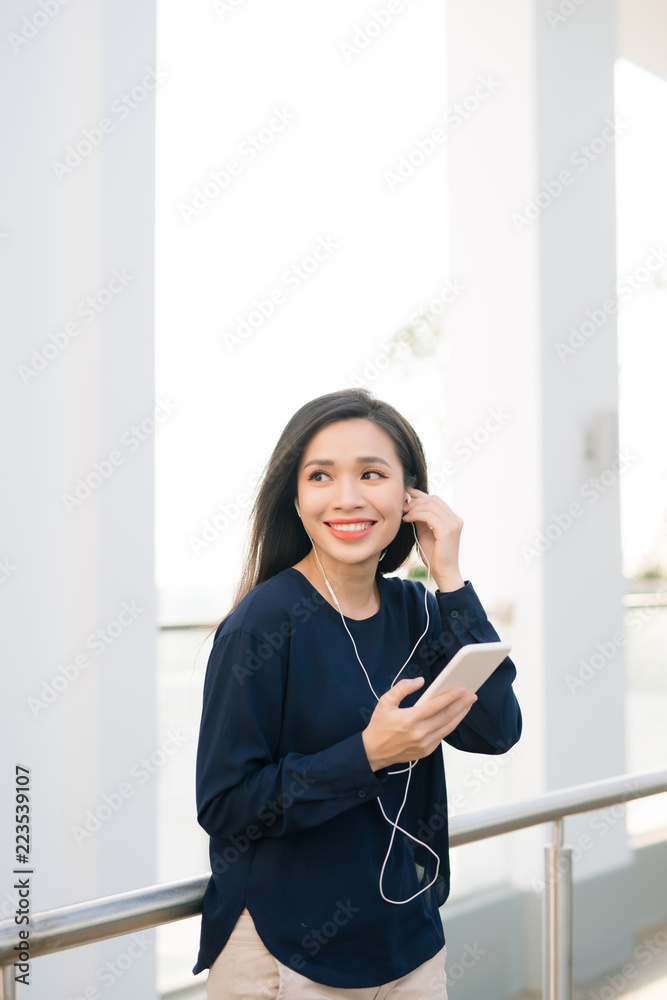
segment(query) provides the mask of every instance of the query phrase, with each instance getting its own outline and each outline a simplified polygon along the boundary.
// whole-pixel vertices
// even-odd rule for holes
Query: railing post
[[[16,1000],[16,985],[14,977],[14,969],[12,965],[4,966],[0,968],[0,1000]]]
[[[572,850],[563,846],[565,821],[561,818],[553,822],[553,844],[545,846],[545,886],[543,900],[543,1000],[572,1000]]]

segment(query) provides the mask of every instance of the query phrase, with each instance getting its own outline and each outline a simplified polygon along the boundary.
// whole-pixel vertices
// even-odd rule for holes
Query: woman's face
[[[354,564],[368,560],[375,565],[384,548],[394,539],[401,525],[405,499],[404,472],[391,437],[373,421],[362,418],[353,418],[328,424],[311,439],[299,464],[297,486],[302,523],[320,551],[343,563]],[[330,527],[333,522],[347,522],[349,527]]]

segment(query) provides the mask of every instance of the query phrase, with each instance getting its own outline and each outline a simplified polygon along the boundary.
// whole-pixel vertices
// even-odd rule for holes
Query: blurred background
[[[521,742],[505,757],[471,756],[443,747],[453,815],[615,775],[667,766],[667,420],[663,394],[667,357],[667,12],[650,0],[442,0],[272,5],[264,0],[66,4],[12,2],[4,8],[5,135],[10,156],[0,221],[7,310],[5,539],[2,587],[7,667],[2,673],[4,919],[12,915],[13,766],[31,767],[34,846],[33,911],[208,872],[208,839],[195,820],[194,765],[210,628],[225,615],[241,571],[245,528],[257,482],[285,423],[304,402],[334,389],[362,385],[403,412],[421,437],[429,464],[429,486],[464,519],[460,561],[501,637],[512,642],[524,727]],[[667,796],[654,796],[619,809],[566,819],[566,842],[594,845],[575,852],[575,978],[583,996],[603,996],[615,967],[667,927]],[[450,999],[540,996],[539,888],[546,826],[453,850],[451,895],[441,914],[453,963],[474,936],[486,952],[482,961],[449,979]],[[34,961],[30,997],[204,997],[206,973],[194,978],[200,917],[145,932],[133,951],[128,936]],[[644,970],[613,993],[647,1000],[667,988],[667,934]],[[398,575],[423,575],[414,557]]]

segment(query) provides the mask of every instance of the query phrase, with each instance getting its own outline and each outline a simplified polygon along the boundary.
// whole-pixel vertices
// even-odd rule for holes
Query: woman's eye
[[[317,471],[313,471],[308,477],[308,481],[313,481],[320,482],[323,481],[314,477],[325,476],[329,474],[321,470]],[[368,476],[372,475],[382,477],[380,478],[385,478],[384,474],[376,470],[366,470],[361,476]]]

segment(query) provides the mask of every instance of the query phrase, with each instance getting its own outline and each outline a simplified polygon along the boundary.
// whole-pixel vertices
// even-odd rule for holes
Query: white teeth
[[[360,531],[370,527],[375,522],[358,522],[360,523],[346,524],[332,524],[331,527],[338,531]]]

